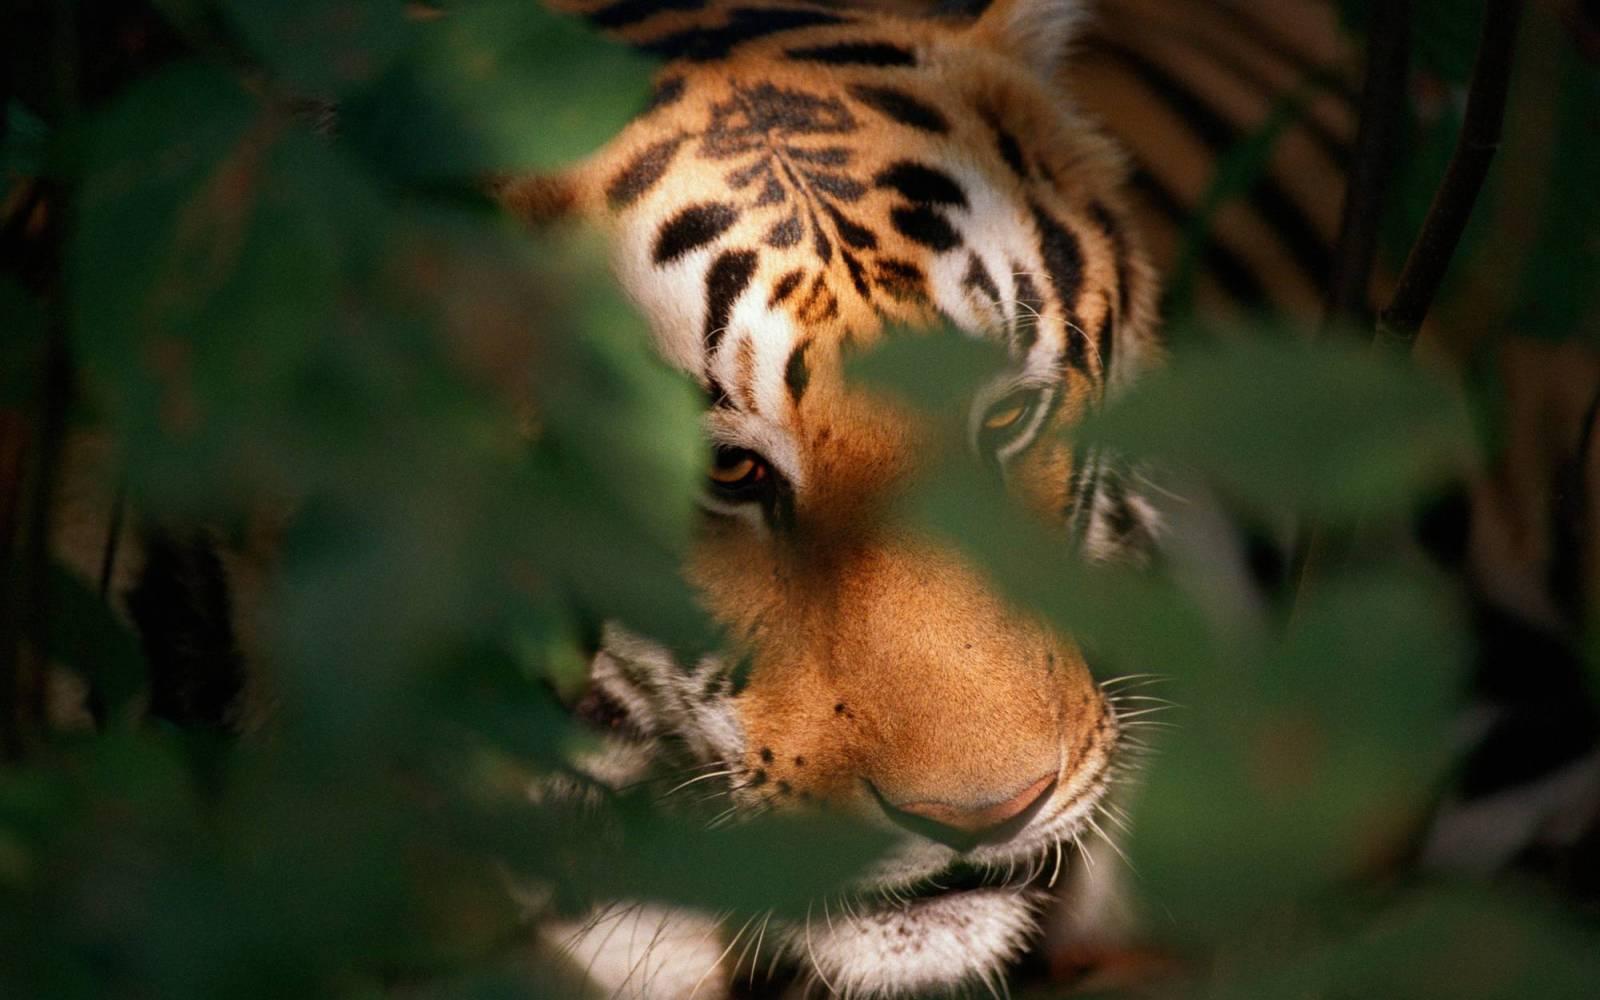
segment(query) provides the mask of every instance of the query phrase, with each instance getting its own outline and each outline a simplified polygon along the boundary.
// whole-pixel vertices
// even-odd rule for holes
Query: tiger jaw
[[[1068,766],[1039,812],[1009,839],[962,851],[910,835],[857,884],[813,903],[806,918],[788,925],[768,915],[685,936],[716,943],[696,960],[719,976],[752,975],[779,960],[798,969],[800,975],[841,993],[892,996],[956,988],[1002,975],[1038,933],[1041,914],[1055,890],[1091,874],[1082,841],[1090,835],[1105,837],[1097,818],[1114,778],[1120,737],[1113,706],[1108,702],[1100,724],[1074,747],[1061,750]],[[673,772],[718,776],[694,781],[696,792],[713,785],[732,804],[726,814],[732,821],[771,806],[772,788],[750,782],[763,757],[750,748],[727,687],[728,665],[722,658],[707,657],[691,668],[682,667],[661,646],[612,626],[592,670],[595,686],[629,713],[629,725],[656,751],[646,755],[633,741],[587,762],[585,767],[608,785],[633,784],[658,767],[666,744],[688,752],[688,768]],[[701,924],[705,919],[683,911],[643,936],[656,941],[674,921]],[[615,936],[615,928],[603,920],[591,927],[591,937]],[[576,956],[587,953],[586,942],[569,940],[564,946]],[[696,979],[698,995],[717,996],[719,992]],[[683,784],[675,782],[663,800],[668,807]],[[635,964],[646,967],[652,959],[641,955]]]

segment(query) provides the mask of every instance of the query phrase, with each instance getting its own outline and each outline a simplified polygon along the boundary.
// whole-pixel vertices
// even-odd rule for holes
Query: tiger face
[[[795,4],[616,3],[585,10],[592,21],[668,58],[651,105],[604,150],[564,178],[510,184],[503,197],[514,210],[575,209],[608,231],[619,281],[649,320],[659,352],[706,388],[705,428],[714,451],[688,577],[740,650],[681,664],[653,642],[612,627],[594,664],[586,710],[626,719],[633,734],[594,768],[606,781],[637,781],[667,744],[688,753],[738,812],[823,803],[899,831],[903,843],[870,877],[863,903],[800,927],[773,928],[769,936],[830,988],[883,995],[948,987],[993,975],[1033,933],[1042,884],[1060,877],[1064,850],[1089,828],[1117,764],[1118,721],[1073,640],[1009,605],[955,551],[893,519],[894,502],[927,452],[928,420],[845,380],[844,357],[893,329],[943,323],[1006,345],[1012,364],[954,415],[981,456],[1044,518],[1096,559],[1146,545],[1155,518],[1092,454],[1077,454],[1061,433],[1152,361],[1154,283],[1121,208],[1122,160],[1052,83],[1078,9],[1068,0],[1003,0],[966,26]],[[601,921],[564,942],[603,982],[652,997],[707,990],[708,970],[731,964],[716,935],[674,980],[677,958],[631,953],[628,940],[676,941],[669,915],[654,934]]]

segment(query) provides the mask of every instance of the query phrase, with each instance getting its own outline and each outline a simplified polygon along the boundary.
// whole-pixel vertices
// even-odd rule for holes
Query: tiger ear
[[[571,173],[512,175],[497,175],[485,179],[484,190],[510,214],[531,228],[543,226],[581,214],[581,184],[578,177]]]
[[[994,0],[977,20],[972,29],[984,44],[998,51],[1018,58],[1044,79],[1053,79],[1061,65],[1068,47],[1091,15],[1092,0]]]

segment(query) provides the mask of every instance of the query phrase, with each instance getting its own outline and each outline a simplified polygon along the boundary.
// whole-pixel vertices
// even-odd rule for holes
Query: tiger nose
[[[996,801],[979,803],[938,801],[932,800],[891,803],[873,786],[869,784],[880,806],[893,821],[904,828],[959,850],[967,850],[980,845],[1008,840],[1026,826],[1039,811],[1056,787],[1059,775],[1056,770],[1041,776],[1012,796]]]

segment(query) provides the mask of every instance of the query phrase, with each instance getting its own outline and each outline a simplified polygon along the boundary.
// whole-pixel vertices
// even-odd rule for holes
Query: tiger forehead
[[[1101,386],[1109,374],[1117,316],[1128,308],[1123,239],[1113,212],[1094,194],[1120,181],[1116,164],[1095,163],[1094,136],[1071,137],[1000,69],[940,44],[935,27],[917,39],[889,41],[868,31],[847,35],[807,31],[792,39],[770,39],[723,62],[676,62],[659,78],[652,104],[602,156],[595,194],[614,227],[617,274],[650,321],[665,357],[701,380],[715,404],[783,416],[802,402],[819,359],[838,356],[815,348],[871,341],[886,324],[922,326],[946,320],[970,332],[1005,338],[1023,365]],[[1099,182],[1085,183],[1078,162],[1098,168]]]
[[[885,319],[905,323],[929,318],[926,257],[952,250],[962,242],[946,213],[970,208],[966,182],[943,162],[965,145],[963,125],[910,81],[866,82],[807,72],[788,64],[753,63],[737,71],[669,77],[659,90],[664,101],[629,131],[627,151],[604,184],[607,207],[626,221],[630,240],[648,244],[651,265],[666,270],[710,245],[724,243],[735,248],[717,260],[712,321],[726,323],[720,310],[755,280],[766,289],[769,307],[784,306],[802,325],[867,333]]]

